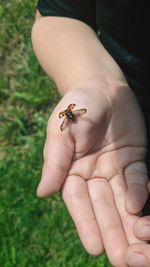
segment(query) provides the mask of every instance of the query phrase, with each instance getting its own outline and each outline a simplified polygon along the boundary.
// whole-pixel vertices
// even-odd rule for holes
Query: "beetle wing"
[[[67,112],[63,111],[59,113],[59,118],[61,118],[66,115],[64,114]]]
[[[67,126],[69,122],[70,121],[66,118],[68,117],[65,117],[60,127],[60,130],[63,131]]]
[[[77,104],[70,104],[67,109],[72,110],[76,105]]]
[[[77,110],[73,111],[73,113],[76,117],[77,116],[81,115],[87,112],[87,110],[85,109],[79,109],[81,110]]]

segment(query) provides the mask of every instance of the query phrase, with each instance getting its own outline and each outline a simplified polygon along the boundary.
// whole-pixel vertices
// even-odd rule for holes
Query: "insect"
[[[63,111],[59,113],[59,118],[65,117],[60,127],[61,132],[62,131],[67,127],[68,123],[72,121],[73,123],[75,120],[77,115],[78,116],[79,116],[87,112],[87,110],[83,108],[84,109],[74,110],[72,109],[77,105],[75,104],[69,104],[69,105],[66,110]]]

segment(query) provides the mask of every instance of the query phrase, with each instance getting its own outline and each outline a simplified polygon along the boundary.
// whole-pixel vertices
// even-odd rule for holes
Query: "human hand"
[[[150,266],[150,245],[148,244],[143,244],[135,243],[137,244],[133,244],[128,248],[126,257],[128,265],[134,267],[139,267],[143,266],[148,267]],[[136,223],[134,227],[134,232],[136,236],[142,240],[146,240],[146,241],[150,240],[150,216],[144,216],[146,217],[141,217]],[[148,186],[149,194],[150,192],[150,184],[149,182]]]
[[[38,187],[37,194],[40,197],[46,197],[61,189],[64,200],[77,228],[80,238],[88,253],[96,255],[103,252],[103,244],[111,263],[115,266],[122,267],[126,266],[125,261],[125,252],[128,245],[139,241],[135,236],[133,230],[133,226],[138,217],[129,213],[135,214],[140,211],[144,204],[147,197],[146,182],[147,184],[147,173],[145,164],[146,142],[145,127],[143,117],[138,105],[132,92],[127,86],[117,85],[114,90],[108,91],[102,84],[102,89],[95,85],[89,84],[86,88],[76,89],[67,92],[56,107],[49,120],[47,130],[47,137],[44,150],[44,162],[41,181]],[[77,119],[77,123],[72,123],[61,133],[60,128],[61,122],[57,115],[71,103],[76,103],[76,109],[87,108],[87,113]]]

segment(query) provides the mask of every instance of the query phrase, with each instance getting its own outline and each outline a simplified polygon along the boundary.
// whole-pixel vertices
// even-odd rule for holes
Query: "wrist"
[[[94,96],[98,96],[97,97],[103,93],[108,100],[112,98],[113,99],[117,94],[118,96],[119,91],[122,89],[128,88],[130,91],[129,86],[124,76],[118,74],[118,76],[113,75],[109,75],[105,73],[104,73],[96,77],[92,78],[88,78],[75,82],[66,88],[66,90],[64,90],[62,96],[69,93],[70,94],[75,94],[75,93],[80,95],[81,93],[87,95],[87,94],[91,95],[92,99]]]

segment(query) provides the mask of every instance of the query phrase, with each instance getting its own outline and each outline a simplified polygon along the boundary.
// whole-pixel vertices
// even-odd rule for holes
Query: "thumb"
[[[133,267],[142,266],[149,267],[150,265],[150,247],[148,244],[138,243],[137,243],[130,246],[129,247],[127,251],[126,257],[126,261],[128,265]]]
[[[149,181],[147,186],[148,190],[150,194],[150,183]]]
[[[70,137],[67,129],[63,133],[63,134],[52,129],[48,129],[47,137],[46,140],[44,148],[44,162],[42,172],[41,180],[38,186],[37,191],[37,196],[42,198],[43,197],[47,197],[60,190],[60,188],[64,181],[67,175],[69,169],[73,154],[74,148],[74,144]]]

